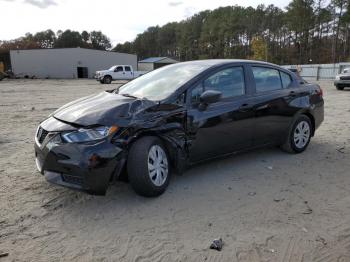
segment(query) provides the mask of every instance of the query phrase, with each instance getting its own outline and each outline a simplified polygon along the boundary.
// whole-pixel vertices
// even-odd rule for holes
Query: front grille
[[[65,180],[65,182],[74,184],[78,185],[82,185],[83,183],[83,179],[80,177],[71,176],[66,174],[62,174],[62,178],[64,182]]]
[[[37,134],[37,138],[39,143],[42,144],[45,139],[47,136],[49,132],[45,130],[41,127],[39,127]]]
[[[342,76],[341,75],[340,80],[350,80],[350,76]]]

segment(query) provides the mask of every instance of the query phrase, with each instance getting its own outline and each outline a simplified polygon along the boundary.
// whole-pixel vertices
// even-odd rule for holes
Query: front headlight
[[[340,80],[340,76],[338,75],[336,75],[335,79],[338,80]]]
[[[114,134],[118,129],[118,127],[117,126],[113,126],[109,127],[101,126],[103,127],[99,127],[91,129],[86,129],[82,128],[76,131],[69,132],[65,133],[62,134],[62,138],[67,142],[71,143],[80,142],[85,142],[99,140],[107,137]]]

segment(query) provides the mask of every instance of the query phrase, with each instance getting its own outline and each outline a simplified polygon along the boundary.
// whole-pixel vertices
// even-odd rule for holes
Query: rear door
[[[252,109],[247,106],[249,87],[249,83],[244,64],[237,66],[230,66],[222,68],[213,72],[200,81],[192,88],[187,93],[188,100],[187,123],[187,130],[189,146],[190,159],[191,163],[225,154],[251,146],[252,142],[252,121],[254,117]],[[222,92],[222,96],[221,100],[215,103],[208,105],[205,109],[201,109],[199,99],[200,95],[206,90],[214,90]]]
[[[129,79],[127,80],[132,79],[133,79],[133,72],[131,66],[125,66],[124,68],[125,70],[124,75],[124,79]]]
[[[253,103],[255,116],[254,127],[253,142],[254,146],[283,142],[292,119],[298,108],[293,106],[292,101],[297,95],[298,91],[293,83],[293,79],[289,74],[274,67],[266,65],[252,64],[250,68],[251,76],[253,80],[255,88]]]

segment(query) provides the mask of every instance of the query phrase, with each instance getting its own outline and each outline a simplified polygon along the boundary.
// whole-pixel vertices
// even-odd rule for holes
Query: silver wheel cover
[[[294,131],[294,143],[297,148],[300,149],[304,148],[308,142],[310,138],[311,132],[309,131],[311,131],[309,123],[306,121],[301,121],[296,127]]]
[[[155,186],[162,186],[165,182],[167,178],[168,174],[168,161],[167,156],[163,149],[158,145],[153,145],[150,149],[148,155],[148,172],[150,179]]]

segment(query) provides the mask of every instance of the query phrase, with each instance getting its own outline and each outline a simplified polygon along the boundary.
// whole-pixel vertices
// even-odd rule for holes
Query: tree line
[[[113,49],[109,38],[100,31],[93,31],[89,33],[87,31],[79,32],[68,30],[55,33],[50,29],[33,35],[29,33],[22,37],[11,41],[0,41],[0,50],[18,49],[43,48],[81,47],[137,54],[140,59],[153,56],[168,56],[183,61],[200,59],[221,58],[256,59],[281,64],[332,63],[350,60],[350,12],[349,8],[350,0],[292,0],[284,10],[273,5],[252,7],[230,6],[200,12],[185,20],[178,22],[173,22],[160,26],[153,26],[136,36],[133,41],[117,44]]]
[[[71,48],[78,47],[94,49],[101,50],[109,50],[112,46],[109,38],[100,31],[90,31],[92,32],[82,31],[81,33],[77,31],[68,30],[62,31],[60,30],[56,33],[49,29],[45,31],[39,32],[35,34],[28,33],[24,36],[13,40],[5,41],[0,41],[0,52],[4,51],[20,49],[28,49],[51,48]]]
[[[279,64],[330,63],[342,61],[349,61],[350,55],[350,15],[348,7],[350,0],[292,0],[287,7],[283,10],[273,5],[260,5],[256,8],[236,6],[221,7],[211,11],[203,11],[183,21],[170,23],[160,27],[156,26],[150,27],[144,32],[138,35],[134,41],[118,44],[113,51],[137,53],[140,58],[152,56],[169,56],[182,61],[199,59],[220,58],[232,58],[265,60]]]

